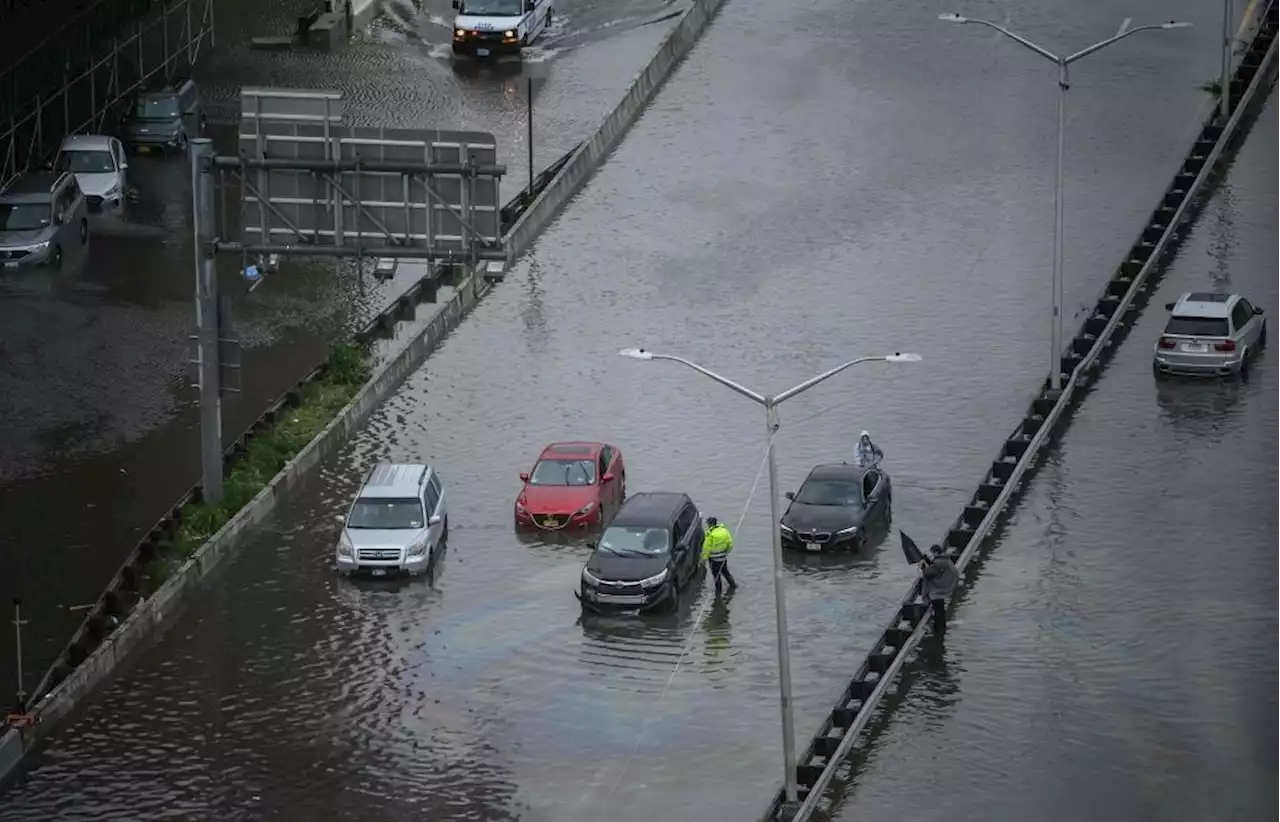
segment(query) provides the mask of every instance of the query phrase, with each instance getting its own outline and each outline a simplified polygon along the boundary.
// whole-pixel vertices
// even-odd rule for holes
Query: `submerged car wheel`
[[[87,245],[89,234],[88,224],[86,219],[82,219],[79,228],[79,239],[82,246]]]
[[[670,583],[669,606],[672,613],[678,613],[680,609],[681,600],[679,584],[677,580],[673,579]]]
[[[51,267],[60,268],[62,263],[62,252],[59,245],[55,244],[50,250],[49,263]]]
[[[1238,380],[1243,383],[1248,383],[1250,374],[1250,367],[1253,354],[1246,349],[1242,354],[1241,362],[1238,370],[1235,375]]]

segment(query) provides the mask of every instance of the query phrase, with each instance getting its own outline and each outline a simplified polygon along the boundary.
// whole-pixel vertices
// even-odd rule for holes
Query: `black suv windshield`
[[[583,486],[595,484],[596,465],[594,460],[540,460],[530,476],[529,484],[539,486]]]
[[[667,529],[655,527],[636,527],[612,526],[605,531],[599,543],[599,550],[614,554],[655,557],[665,555],[669,549]]]
[[[59,170],[75,173],[112,173],[116,171],[115,162],[110,152],[105,150],[73,150],[63,152],[59,157]]]
[[[8,204],[0,203],[0,230],[17,231],[38,230],[47,227],[51,221],[49,204],[29,203]]]
[[[362,529],[422,529],[425,523],[421,501],[414,498],[365,498],[357,501],[352,510],[347,523],[347,528]]]
[[[812,479],[804,483],[795,497],[795,501],[808,505],[827,506],[850,506],[859,504],[861,500],[859,483],[840,480]]]
[[[1203,337],[1227,337],[1229,333],[1227,320],[1223,318],[1179,317],[1170,317],[1165,329],[1164,334]]]
[[[143,98],[138,101],[134,109],[134,117],[143,120],[169,120],[179,116],[177,101],[176,97],[170,96],[153,97]]]

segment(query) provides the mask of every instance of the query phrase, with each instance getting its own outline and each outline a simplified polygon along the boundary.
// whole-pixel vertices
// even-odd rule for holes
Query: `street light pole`
[[[644,349],[626,349],[619,352],[621,356],[641,360],[664,360],[678,363],[694,370],[764,407],[766,414],[767,453],[770,495],[774,587],[781,716],[783,743],[785,797],[787,804],[793,807],[798,804],[798,793],[791,675],[784,581],[784,571],[781,534],[778,524],[781,518],[774,437],[780,427],[777,405],[803,392],[858,364],[869,362],[919,362],[921,355],[907,353],[855,358],[773,396],[764,396],[694,362],[680,357],[651,352]]]
[[[973,23],[993,29],[1052,62],[1058,67],[1057,148],[1055,184],[1055,212],[1052,287],[1052,301],[1050,387],[1053,391],[1061,390],[1061,357],[1063,348],[1062,303],[1063,286],[1064,162],[1066,96],[1069,88],[1068,65],[1116,42],[1143,31],[1164,30],[1190,27],[1190,23],[1171,21],[1167,23],[1128,28],[1124,26],[1113,36],[1065,57],[1058,56],[1033,42],[993,22],[954,14],[940,14],[939,20],[961,24]]]
[[[1223,121],[1229,118],[1231,105],[1230,97],[1231,93],[1231,57],[1233,46],[1233,40],[1231,32],[1233,13],[1233,5],[1232,0],[1224,0],[1223,25],[1222,37],[1223,41],[1221,59],[1220,88],[1220,113]]]

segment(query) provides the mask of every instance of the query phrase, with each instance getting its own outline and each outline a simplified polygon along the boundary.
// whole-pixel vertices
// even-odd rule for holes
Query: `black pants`
[[[721,578],[728,582],[730,590],[736,589],[737,584],[727,567],[727,560],[717,560],[713,559],[709,561],[710,570],[714,580],[715,588],[717,591],[721,590]]]
[[[933,599],[931,601],[933,630],[935,634],[940,635],[945,633],[947,626],[946,603],[944,599]]]

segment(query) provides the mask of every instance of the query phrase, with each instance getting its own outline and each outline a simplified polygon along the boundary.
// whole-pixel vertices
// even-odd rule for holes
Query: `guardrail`
[[[1262,22],[1234,75],[1230,90],[1231,116],[1225,121],[1216,113],[1205,124],[1146,227],[1104,291],[1094,314],[1085,321],[1062,360],[1063,373],[1070,376],[1060,392],[1049,391],[1047,378],[1039,396],[1005,444],[979,488],[948,531],[942,545],[962,573],[1001,521],[1054,431],[1065,418],[1132,325],[1164,257],[1179,238],[1178,231],[1200,204],[1197,198],[1227,148],[1276,58],[1276,0],[1267,0],[1261,15]],[[921,584],[917,579],[805,751],[798,759],[797,773],[801,802],[799,808],[787,808],[784,793],[778,789],[762,819],[766,822],[805,822],[815,813],[837,770],[867,726],[875,709],[921,639],[928,624],[928,603],[921,598]]]

